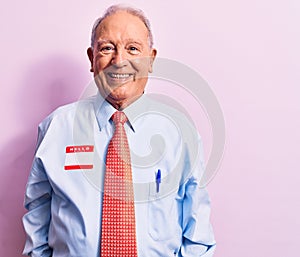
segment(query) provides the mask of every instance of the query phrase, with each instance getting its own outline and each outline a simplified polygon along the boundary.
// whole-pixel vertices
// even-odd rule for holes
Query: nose
[[[127,60],[123,51],[119,50],[117,51],[116,51],[112,57],[111,62],[111,64],[118,68],[121,68],[127,65]]]

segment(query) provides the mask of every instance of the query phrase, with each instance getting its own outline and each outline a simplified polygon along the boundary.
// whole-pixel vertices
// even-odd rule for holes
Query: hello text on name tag
[[[94,164],[93,166],[94,146],[92,145],[80,145],[76,146],[67,146],[66,149],[66,154],[64,170],[68,171],[77,170],[88,170],[93,169]]]

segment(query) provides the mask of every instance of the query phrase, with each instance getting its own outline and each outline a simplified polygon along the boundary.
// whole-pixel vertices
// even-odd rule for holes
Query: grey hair
[[[104,13],[104,15],[96,20],[94,24],[92,29],[91,40],[91,47],[93,48],[96,38],[96,31],[98,27],[104,19],[118,12],[119,11],[125,11],[134,16],[138,17],[145,25],[148,31],[148,35],[149,47],[152,48],[153,46],[153,35],[151,29],[150,23],[148,19],[145,15],[143,11],[139,9],[124,5],[119,4],[117,5],[113,5],[108,8]]]

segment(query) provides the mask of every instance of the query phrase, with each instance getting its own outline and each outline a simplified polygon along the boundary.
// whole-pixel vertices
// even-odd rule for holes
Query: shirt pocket
[[[157,192],[157,188],[154,183],[149,185],[148,220],[148,233],[150,234],[151,238],[157,241],[161,241],[170,239],[176,236],[176,222],[178,217],[178,213],[176,205],[176,201],[173,193],[166,195],[161,192]]]

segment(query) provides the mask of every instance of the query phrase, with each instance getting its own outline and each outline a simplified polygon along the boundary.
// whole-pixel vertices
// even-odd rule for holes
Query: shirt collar
[[[96,116],[96,117],[100,131],[108,124],[110,119],[113,114],[113,113],[117,111],[112,105],[103,98],[99,92],[98,92],[95,98],[94,104],[94,108]],[[146,104],[147,100],[145,102],[146,96],[143,95],[140,97],[135,101],[123,110],[127,117],[129,122],[129,125],[134,132],[135,132],[136,128],[135,129],[134,121],[136,118],[144,108]]]
[[[108,103],[101,95],[99,92],[98,92],[95,98],[94,105],[94,106],[96,117],[100,131],[109,124],[109,121],[111,117],[116,110],[113,106]]]
[[[136,131],[137,127],[136,129],[135,123],[134,121],[136,120],[137,116],[139,116],[143,110],[143,106],[144,108],[146,105],[146,100],[145,102],[146,96],[143,94],[136,100],[124,109],[123,111],[126,115],[133,131]]]

